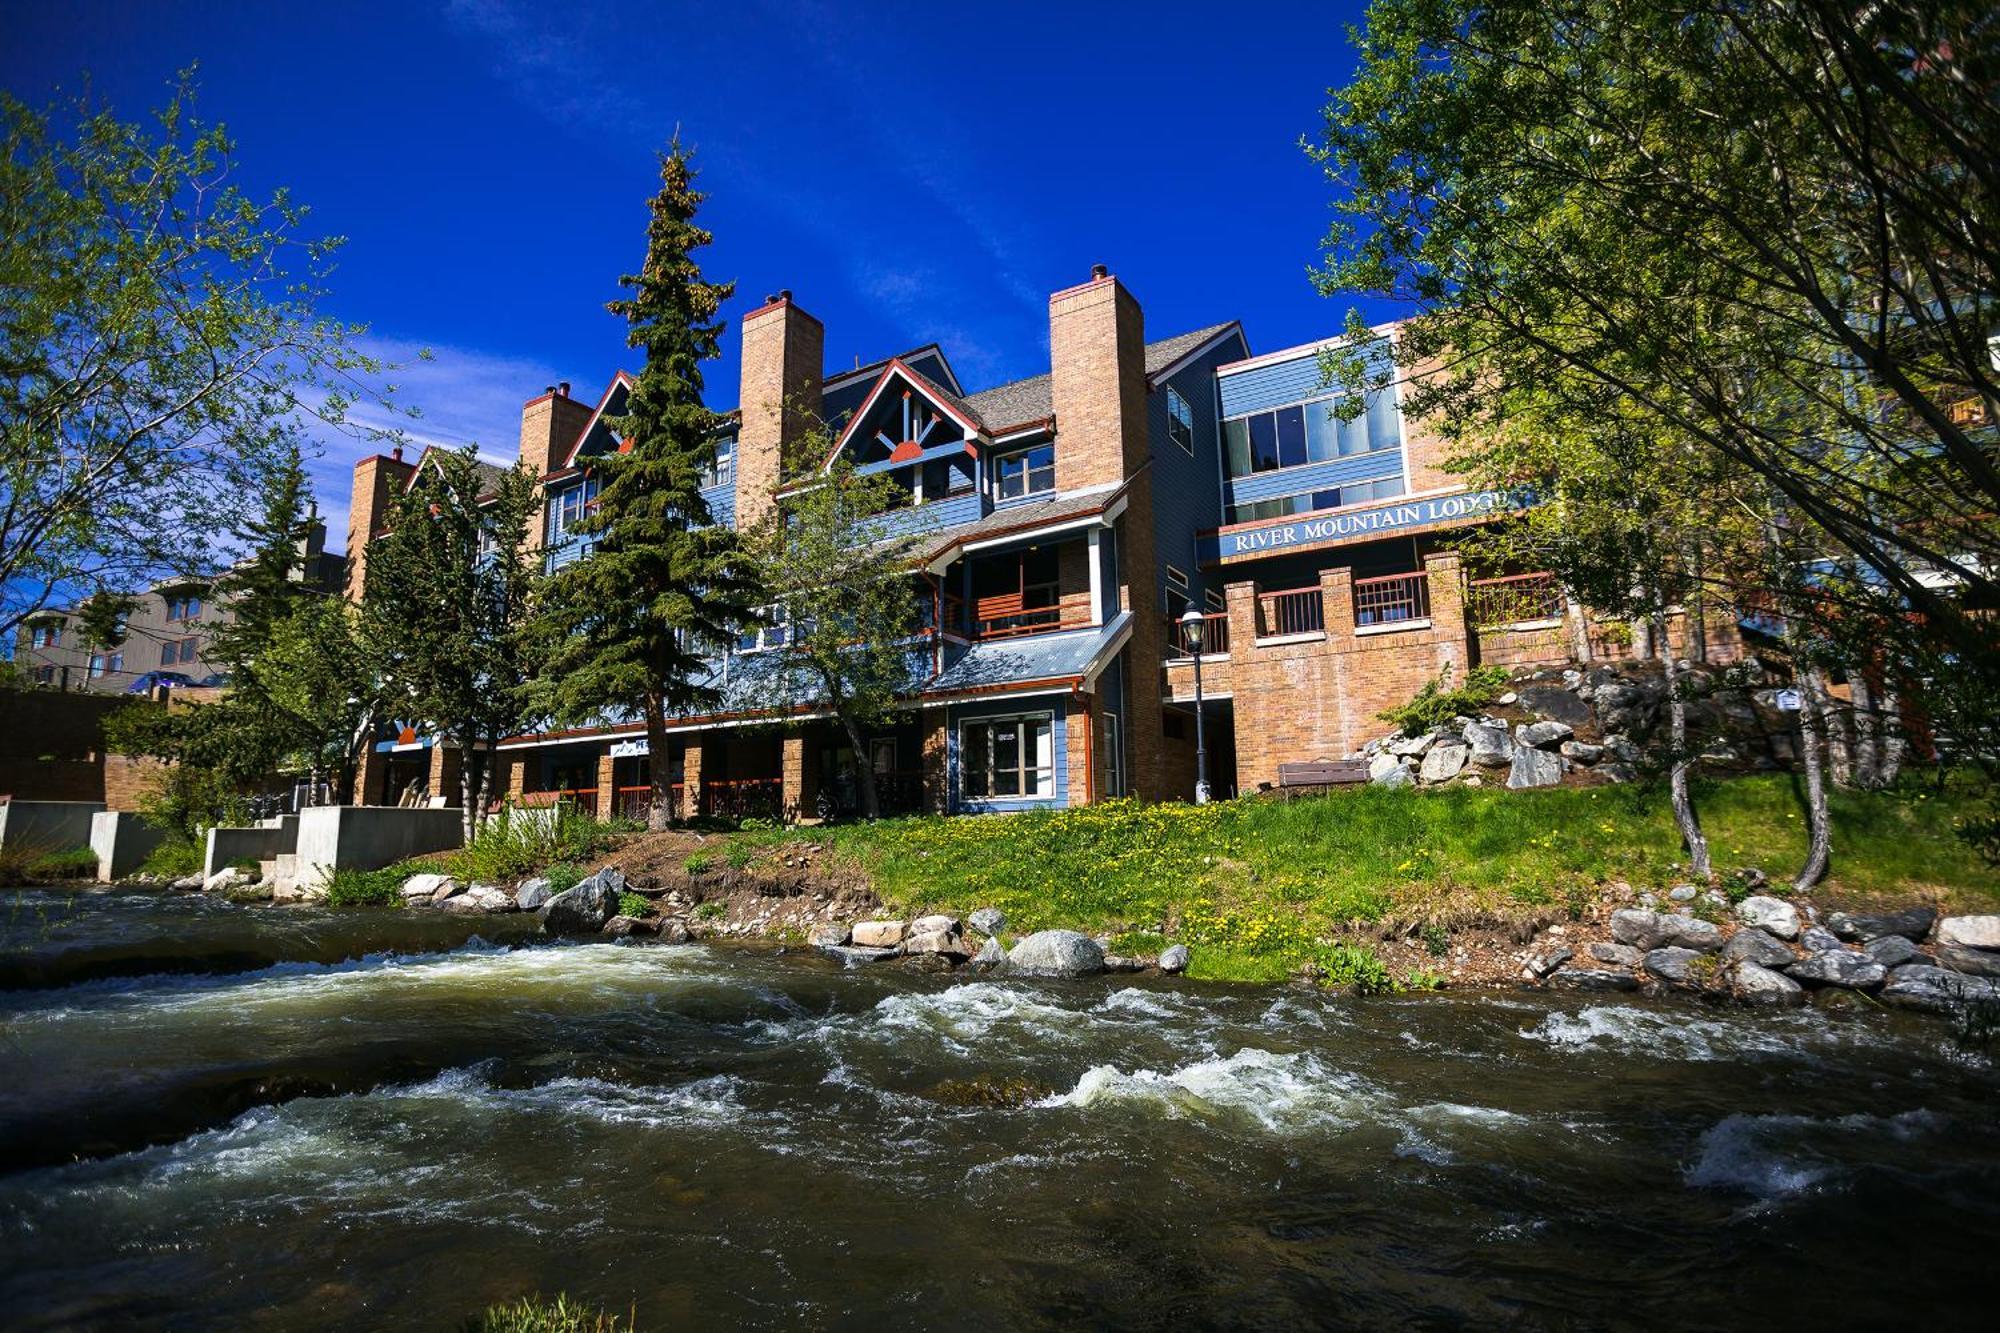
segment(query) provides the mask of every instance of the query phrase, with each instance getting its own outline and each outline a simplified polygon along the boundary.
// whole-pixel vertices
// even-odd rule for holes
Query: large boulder
[[[850,935],[849,928],[842,923],[823,923],[813,927],[808,936],[808,943],[815,948],[839,947],[848,944]]]
[[[1541,716],[1574,726],[1583,725],[1592,720],[1589,705],[1569,688],[1530,685],[1519,691],[1519,701],[1522,706]]]
[[[1796,960],[1792,950],[1779,939],[1759,928],[1747,927],[1736,932],[1722,948],[1722,957],[1728,962],[1750,962],[1766,968],[1787,966]]]
[[[1005,928],[1006,920],[1005,914],[999,909],[994,907],[983,907],[972,912],[968,918],[968,923],[972,929],[986,936],[996,935]]]
[[[1474,765],[1490,769],[1507,766],[1513,759],[1514,747],[1511,737],[1505,724],[1474,721],[1466,725],[1463,732],[1464,740],[1470,748],[1469,758]]]
[[[1387,753],[1402,758],[1421,758],[1431,747],[1437,738],[1433,733],[1428,732],[1415,736],[1399,736],[1391,739],[1386,747]]]
[[[1901,1007],[1937,1012],[1944,1012],[1973,1002],[2000,1002],[2000,982],[1953,972],[1939,967],[1907,965],[1894,970],[1879,995],[1884,1002]]]
[[[1887,977],[1887,969],[1864,954],[1841,949],[1820,952],[1792,965],[1788,970],[1793,979],[1845,989],[1866,990],[1881,985]]]
[[[1551,786],[1560,783],[1564,770],[1564,761],[1557,754],[1525,747],[1517,747],[1514,752],[1505,784],[1513,790]]]
[[[1646,952],[1644,959],[1645,970],[1651,975],[1676,985],[1700,987],[1712,974],[1712,966],[1702,963],[1708,956],[1699,951],[1676,946],[1667,946]]]
[[[965,960],[973,952],[966,944],[962,935],[955,929],[921,928],[925,922],[919,921],[902,943],[903,952],[908,955],[937,955],[956,960]]]
[[[1378,773],[1371,768],[1371,783],[1391,789],[1398,789],[1413,786],[1416,781],[1415,770],[1404,761],[1392,760],[1392,766]]]
[[[1548,985],[1555,988],[1587,992],[1635,991],[1640,985],[1638,978],[1628,971],[1563,967],[1548,977]]]
[[[233,867],[225,867],[207,878],[202,884],[203,890],[210,893],[227,894],[257,883],[260,876],[255,872]]]
[[[1577,764],[1587,766],[1594,765],[1602,759],[1605,751],[1602,745],[1585,742],[1570,740],[1562,743],[1559,748],[1559,753],[1565,758]]]
[[[1781,939],[1788,940],[1797,938],[1801,928],[1800,914],[1793,905],[1781,899],[1766,895],[1754,895],[1743,900],[1736,906],[1736,915],[1744,925],[1762,930]]]
[[[978,952],[970,960],[973,967],[983,972],[991,970],[1004,964],[1006,960],[1006,952],[1001,947],[997,939],[990,935],[984,941]]]
[[[1841,940],[1829,930],[1819,926],[1809,926],[1801,934],[1799,942],[1809,954],[1839,950],[1842,946]]]
[[[617,913],[619,893],[612,886],[613,875],[622,887],[622,875],[600,873],[551,898],[541,909],[543,929],[551,934],[595,934]]]
[[[1096,941],[1078,932],[1066,930],[1048,930],[1032,934],[1018,942],[1008,956],[1007,971],[1013,975],[1067,978],[1098,974],[1104,970],[1104,951]]]
[[[1863,946],[1863,952],[1880,964],[1891,969],[1920,961],[1929,962],[1911,940],[1899,935],[1886,935],[1869,942]]]
[[[1802,1004],[1805,999],[1803,988],[1789,977],[1748,959],[1742,959],[1730,968],[1728,976],[1738,998],[1753,1004],[1788,1006]]]
[[[538,911],[554,896],[551,883],[546,877],[535,877],[518,886],[515,896],[515,904],[520,911]]]
[[[1184,972],[1188,966],[1190,955],[1186,945],[1175,944],[1169,946],[1160,953],[1158,961],[1159,968],[1163,973],[1176,974]]]
[[[456,883],[450,875],[442,873],[420,873],[408,877],[399,889],[400,896],[407,902],[439,901],[441,889],[445,891],[443,896],[448,897],[456,888]]]
[[[1940,966],[1958,973],[2000,979],[2000,952],[1965,947],[1957,944],[1941,944],[1937,950],[1937,960]]]
[[[1937,918],[1935,910],[1925,905],[1884,913],[1834,913],[1827,920],[1827,925],[1837,937],[1844,940],[1866,942],[1889,935],[1899,935],[1919,942],[1928,935]],[[1996,932],[2000,932],[2000,917],[1986,918],[1995,923]],[[1985,947],[2000,947],[2000,933],[1996,933],[1994,945]],[[1982,918],[1956,918],[1960,920],[1978,920]]]
[[[907,933],[906,924],[900,921],[878,920],[857,923],[852,927],[851,938],[853,946],[865,948],[894,948],[901,945]]]
[[[2000,915],[1950,916],[1937,924],[1937,943],[1977,949],[2000,950]]]
[[[1470,751],[1468,746],[1458,739],[1444,739],[1433,746],[1424,757],[1419,773],[1421,780],[1427,783],[1445,782],[1457,777],[1467,763]]]
[[[1515,734],[1517,745],[1540,749],[1548,749],[1556,747],[1573,736],[1573,728],[1567,724],[1559,721],[1543,720],[1517,727]]]
[[[1588,946],[1588,951],[1594,960],[1616,966],[1629,967],[1638,966],[1644,959],[1643,951],[1628,945],[1614,943],[1594,942]]]
[[[1719,949],[1723,942],[1719,928],[1697,918],[1657,912],[1641,908],[1625,908],[1614,912],[1611,919],[1612,936],[1619,942],[1649,952],[1663,947],[1674,946],[1705,952]]]

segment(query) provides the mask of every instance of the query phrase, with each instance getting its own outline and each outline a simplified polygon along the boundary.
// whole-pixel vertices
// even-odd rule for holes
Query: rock
[[[635,935],[651,935],[654,931],[653,923],[644,919],[621,914],[612,916],[604,925],[601,932],[605,936],[613,938],[623,938]]]
[[[1731,962],[1751,962],[1767,968],[1787,966],[1797,960],[1790,948],[1774,936],[1757,927],[1746,927],[1736,932],[1722,948],[1722,957]]]
[[[1564,769],[1562,759],[1557,755],[1534,749],[1524,747],[1515,749],[1505,785],[1512,789],[1521,789],[1551,786],[1560,783]]]
[[[1402,771],[1404,767],[1402,760],[1397,756],[1384,752],[1376,755],[1370,762],[1368,772],[1370,782],[1382,783],[1392,775]]]
[[[1567,947],[1561,947],[1530,960],[1525,969],[1535,979],[1545,978],[1556,971],[1573,958],[1575,952]]]
[[[1153,960],[1143,956],[1126,956],[1106,953],[1104,957],[1104,970],[1109,973],[1136,973],[1145,971],[1153,966]]]
[[[1639,980],[1628,971],[1588,969],[1565,967],[1548,977],[1548,985],[1556,988],[1589,992],[1632,991],[1639,989]]]
[[[1511,706],[1518,702],[1519,696],[1515,691],[1507,691],[1498,696],[1494,702],[1501,707]]]
[[[1626,908],[1612,913],[1611,924],[1614,939],[1644,951],[1675,946],[1706,952],[1721,948],[1722,938],[1719,928],[1696,918],[1655,912],[1644,909]]]
[[[1477,788],[1483,785],[1483,780],[1479,774],[1471,774],[1462,779],[1462,786]]]
[[[672,944],[684,944],[690,942],[691,936],[685,922],[678,918],[667,918],[659,923],[658,934],[663,943]]]
[[[1563,742],[1559,749],[1561,755],[1575,763],[1586,766],[1594,765],[1601,760],[1605,752],[1601,745],[1571,740]]]
[[[1418,775],[1423,782],[1431,783],[1448,781],[1458,776],[1467,763],[1471,749],[1460,740],[1440,740],[1425,756]]]
[[[616,867],[608,865],[600,868],[595,877],[601,884],[608,888],[614,898],[623,893],[627,887],[625,875]]]
[[[1637,771],[1628,764],[1615,762],[1600,765],[1594,770],[1609,783],[1625,783],[1635,781],[1637,777]]]
[[[1163,973],[1178,974],[1185,971],[1189,963],[1189,951],[1185,945],[1176,944],[1167,947],[1160,955],[1158,961],[1159,968]]]
[[[553,897],[550,881],[544,877],[536,877],[524,882],[516,891],[515,902],[520,911],[537,911]]]
[[[999,966],[1006,961],[1006,954],[995,937],[990,934],[979,950],[971,959],[971,965],[978,970],[987,971]]]
[[[1592,719],[1589,705],[1569,688],[1550,686],[1531,686],[1520,691],[1520,703],[1540,716],[1573,726],[1584,725]]]
[[[962,960],[970,956],[972,951],[965,945],[962,935],[955,931],[933,930],[914,931],[906,937],[902,945],[903,952],[908,955],[931,954]]]
[[[1841,940],[1830,931],[1818,926],[1806,927],[1802,933],[1799,941],[1809,954],[1841,949]]]
[[[1667,895],[1670,900],[1677,903],[1691,902],[1696,898],[1698,892],[1694,886],[1685,884],[1673,887]]]
[[[419,873],[411,876],[405,880],[399,891],[405,900],[420,898],[438,900],[440,890],[448,888],[455,891],[457,886],[455,881],[450,875],[442,873]]]
[[[1870,989],[1883,983],[1887,975],[1887,969],[1863,954],[1842,949],[1817,952],[1790,967],[1789,974],[1798,980],[1847,989]]]
[[[1888,935],[1897,935],[1919,941],[1927,937],[1938,918],[1935,910],[1925,905],[1892,912],[1868,914],[1835,913],[1827,918],[1827,927],[1842,940],[1866,942]],[[1950,918],[1955,921],[1989,921],[1993,923],[1993,944],[1979,947],[2000,947],[2000,916],[1983,918]],[[1946,942],[1941,929],[1940,942]]]
[[[259,878],[258,874],[233,867],[225,867],[206,879],[201,886],[205,892],[225,894],[256,884]]]
[[[968,922],[972,929],[986,936],[996,935],[1005,928],[1006,918],[1002,910],[992,907],[983,907],[970,914]]]
[[[828,923],[814,926],[808,937],[809,944],[816,948],[824,948],[844,945],[849,942],[850,931],[846,925],[837,923]]]
[[[1402,758],[1421,758],[1432,746],[1436,738],[1429,732],[1417,736],[1392,738],[1387,747],[1387,753]]]
[[[1696,966],[1708,956],[1692,949],[1670,946],[1648,951],[1644,957],[1644,967],[1649,974],[1677,985],[1700,986],[1706,974],[1712,973],[1712,967]]]
[[[958,919],[945,914],[934,914],[918,918],[910,924],[909,931],[912,935],[928,933],[956,934],[960,932],[961,926]]]
[[[1755,895],[1745,899],[1736,906],[1736,916],[1745,926],[1759,929],[1779,938],[1788,940],[1798,937],[1801,926],[1799,913],[1793,905],[1780,899],[1766,895]]]
[[[1394,767],[1385,771],[1378,776],[1371,777],[1372,784],[1391,789],[1415,786],[1416,778],[1414,770],[1398,759]]]
[[[899,956],[900,952],[898,948],[854,946],[826,946],[819,951],[839,960],[847,967],[855,967],[869,963],[880,962]]]
[[[1891,973],[1879,996],[1884,1002],[1895,1006],[1938,1012],[1945,1012],[1965,1004],[1980,1002],[2000,1002],[2000,982],[1962,974],[1934,966],[1906,965]]]
[[[1589,945],[1588,952],[1597,961],[1618,966],[1630,967],[1640,965],[1644,956],[1642,951],[1629,945],[1599,942]]]
[[[1570,739],[1574,735],[1572,726],[1559,721],[1545,720],[1517,727],[1515,737],[1517,744],[1538,749],[1548,749]]]
[[[598,932],[617,912],[618,892],[611,887],[606,875],[600,872],[566,891],[551,898],[541,909],[543,929],[552,934],[585,934]],[[617,881],[622,884],[622,876],[617,876]]]
[[[1950,916],[1937,924],[1937,943],[1976,949],[2000,950],[2000,915]],[[1921,939],[1923,935],[1916,935],[1911,938]],[[1909,934],[1898,930],[1898,934]]]
[[[1892,969],[1925,958],[1914,943],[1902,935],[1885,935],[1863,945],[1863,952],[1885,967]]]
[[[907,932],[905,925],[901,921],[876,920],[855,923],[851,931],[852,945],[865,948],[893,948],[902,944]]]
[[[1642,748],[1623,735],[1605,735],[1604,740],[1604,748],[1613,758],[1623,764],[1636,766],[1645,762],[1645,753]]]
[[[1007,971],[1013,975],[1070,978],[1100,973],[1104,966],[1104,951],[1094,940],[1078,932],[1065,930],[1048,930],[1032,934],[1017,943],[1008,956]]]
[[[482,914],[487,910],[480,898],[469,892],[450,897],[435,905],[442,911],[455,914]]]
[[[1991,978],[2000,978],[2000,952],[1971,948],[1956,944],[1939,944],[1937,951],[1937,961],[1940,966],[1953,972]]]
[[[1734,963],[1727,975],[1738,998],[1748,1003],[1778,1006],[1791,1006],[1805,1003],[1804,988],[1787,976],[1746,958]]]
[[[1513,759],[1514,745],[1506,727],[1499,723],[1473,722],[1465,727],[1463,734],[1470,751],[1469,758],[1473,764],[1486,768],[1498,768],[1508,765]]]

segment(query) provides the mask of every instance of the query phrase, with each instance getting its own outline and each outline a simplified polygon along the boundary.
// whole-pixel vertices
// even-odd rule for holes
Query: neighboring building
[[[73,608],[50,608],[29,617],[17,631],[14,660],[16,668],[31,683],[55,688],[110,693],[148,690],[154,686],[221,685],[220,668],[206,657],[216,631],[230,620],[228,608],[213,593],[214,579],[184,577],[166,580],[135,596],[135,605],[126,619],[121,643],[108,648],[85,643]],[[306,538],[302,579],[319,590],[336,594],[343,586],[344,559],[324,551],[325,524],[315,517]]]
[[[912,503],[893,520],[918,536],[931,614],[911,682],[909,721],[880,730],[859,757],[830,719],[772,707],[758,693],[760,654],[783,637],[781,624],[748,636],[711,669],[725,702],[711,713],[673,722],[668,755],[652,756],[637,719],[510,739],[501,746],[506,792],[516,798],[566,793],[592,808],[643,808],[651,762],[669,764],[681,814],[812,813],[823,792],[851,807],[855,764],[872,764],[890,807],[972,812],[1075,805],[1113,797],[1187,798],[1196,782],[1193,669],[1179,620],[1192,605],[1204,613],[1203,687],[1211,785],[1221,794],[1276,783],[1279,763],[1343,756],[1383,729],[1378,717],[1449,665],[1564,661],[1584,626],[1546,575],[1467,583],[1447,539],[1453,530],[1494,519],[1508,503],[1441,470],[1442,443],[1403,419],[1396,388],[1373,395],[1350,422],[1335,417],[1313,345],[1256,356],[1236,321],[1149,342],[1137,299],[1100,266],[1086,283],[1051,295],[1049,373],[969,393],[937,345],[828,375],[822,325],[783,292],[743,318],[742,390],[705,493],[716,521],[746,527],[770,511],[783,450],[825,421],[861,468],[905,480]],[[622,372],[593,406],[557,387],[524,405],[520,455],[541,477],[547,504],[537,539],[551,568],[589,553],[569,529],[595,500],[591,459],[619,446],[604,419],[622,414],[632,380]],[[361,799],[391,801],[412,781],[451,791],[457,759],[408,729],[383,740],[362,773]],[[421,465],[381,456],[357,464],[350,538],[353,596],[365,578],[365,544]]]

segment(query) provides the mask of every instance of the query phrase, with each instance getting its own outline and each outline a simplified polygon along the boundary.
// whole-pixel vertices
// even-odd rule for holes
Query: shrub
[[[205,849],[202,843],[170,835],[142,862],[139,873],[160,878],[178,879],[200,873],[203,867]]]
[[[1396,983],[1373,949],[1360,945],[1343,944],[1330,947],[1320,964],[1328,986],[1352,986],[1357,995],[1366,996],[1396,991]]]
[[[1426,682],[1408,704],[1382,712],[1377,716],[1396,725],[1404,734],[1414,736],[1448,722],[1455,716],[1476,713],[1506,691],[1511,677],[1505,667],[1483,665],[1472,668],[1462,685],[1455,689],[1450,687],[1451,667],[1444,668],[1435,679]]]
[[[731,842],[727,847],[724,854],[726,864],[733,869],[741,870],[748,866],[753,856],[753,849],[749,844],[741,842]]]
[[[617,914],[641,919],[650,913],[650,902],[643,896],[628,890],[619,894]]]
[[[472,882],[501,882],[519,879],[555,863],[584,863],[609,846],[618,834],[627,830],[610,821],[600,821],[565,805],[554,807],[552,812],[512,810],[483,824],[470,842],[451,859],[450,869],[457,877]]]
[[[85,847],[42,852],[26,868],[29,877],[40,879],[67,879],[94,876],[98,867],[98,856],[92,849]]]
[[[713,868],[713,859],[710,855],[703,853],[696,853],[687,857],[683,864],[684,871],[691,876],[698,876],[706,873]]]
[[[585,1306],[560,1293],[553,1298],[533,1296],[491,1307],[466,1324],[470,1333],[619,1333],[637,1328],[635,1318],[629,1316],[622,1324],[618,1317]]]
[[[1427,952],[1431,957],[1442,957],[1449,951],[1449,930],[1439,922],[1431,922],[1422,927],[1421,935]]]
[[[721,918],[726,913],[726,904],[719,900],[712,900],[701,903],[694,908],[692,914],[695,918],[703,920],[711,920]]]
[[[1407,971],[1402,983],[1402,989],[1409,991],[1437,991],[1443,988],[1445,981],[1444,974],[1420,967],[1413,967]]]
[[[549,891],[553,894],[559,894],[573,888],[590,874],[585,867],[573,862],[562,861],[550,864],[542,872],[544,878],[548,880]]]
[[[400,886],[411,872],[403,865],[371,871],[362,871],[349,868],[335,870],[327,884],[327,905],[335,907],[378,906],[397,906],[401,905]]]

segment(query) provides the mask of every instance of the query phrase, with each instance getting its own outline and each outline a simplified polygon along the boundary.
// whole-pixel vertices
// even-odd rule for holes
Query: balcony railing
[[[646,820],[650,815],[652,789],[650,785],[618,787],[615,808],[618,815],[627,819]],[[669,805],[669,818],[676,820],[684,819],[685,803],[685,788],[683,783],[673,783],[670,788]]]
[[[1468,588],[1468,613],[1474,625],[1480,628],[1560,618],[1566,610],[1566,601],[1561,585],[1553,574],[1542,572],[1471,581]]]
[[[1428,580],[1424,572],[1353,580],[1352,601],[1355,625],[1359,628],[1387,625],[1428,618],[1430,610]]]
[[[1229,654],[1229,620],[1226,612],[1211,612],[1203,615],[1200,643],[1203,657]],[[1188,658],[1194,655],[1188,636],[1186,623],[1178,618],[1170,618],[1167,623],[1167,638],[1169,655],[1178,658]]]
[[[738,820],[753,817],[776,819],[782,816],[783,786],[781,778],[756,778],[703,780],[700,789],[700,801],[703,814],[715,818]]]
[[[517,804],[524,808],[544,808],[564,804],[570,804],[580,812],[594,817],[598,811],[598,790],[594,788],[581,789],[551,789],[522,793],[517,799]]]
[[[1055,606],[1027,610],[976,620],[973,624],[971,637],[982,640],[1007,638],[1088,626],[1092,621],[1087,611]]]
[[[1315,587],[1258,593],[1261,634],[1266,637],[1276,637],[1324,633],[1324,605],[1320,588]]]

